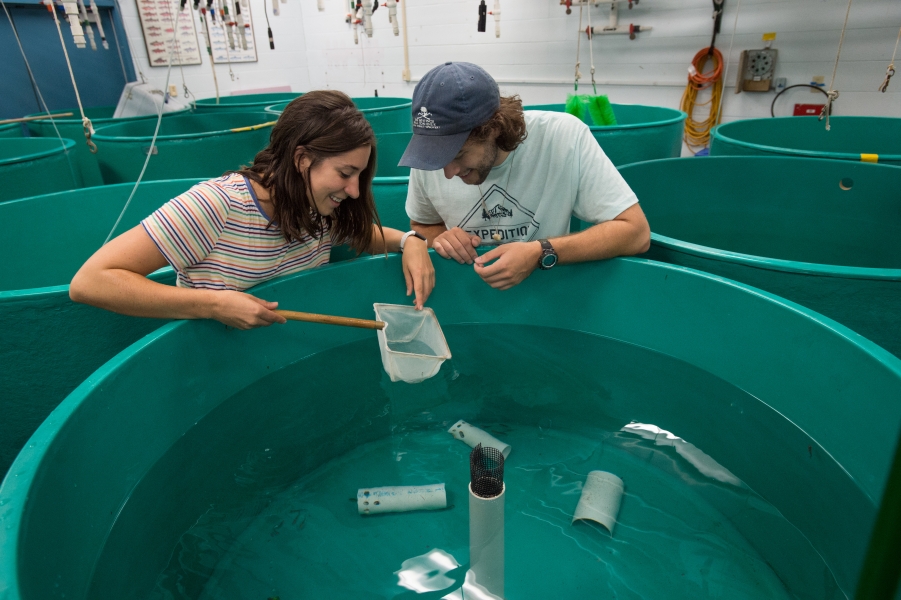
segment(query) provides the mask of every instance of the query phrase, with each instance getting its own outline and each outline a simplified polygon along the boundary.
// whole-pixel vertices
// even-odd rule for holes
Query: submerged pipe
[[[504,456],[497,448],[483,447],[479,443],[470,454],[471,481],[469,486],[470,506],[470,576],[466,578],[500,599],[504,597],[504,569],[505,565],[504,520],[505,486],[503,480]]]

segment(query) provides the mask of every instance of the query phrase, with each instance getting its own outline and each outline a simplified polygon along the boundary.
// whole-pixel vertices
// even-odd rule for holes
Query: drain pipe
[[[479,443],[470,454],[471,481],[469,486],[470,530],[470,573],[476,584],[498,598],[504,598],[504,569],[505,565],[504,520],[505,486],[503,480],[504,456],[497,448],[483,447]]]
[[[409,64],[408,36],[407,29],[407,23],[406,4],[407,0],[401,0],[401,9],[403,20],[403,39],[404,61],[404,68],[402,74],[403,81],[407,82],[411,82],[411,76]]]

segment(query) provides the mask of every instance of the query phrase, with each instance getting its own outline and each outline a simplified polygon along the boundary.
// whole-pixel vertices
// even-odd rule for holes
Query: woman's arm
[[[417,309],[421,309],[434,288],[435,282],[435,273],[428,251],[428,246],[426,242],[414,236],[408,236],[405,244],[402,261],[408,296],[415,293],[414,305]],[[400,241],[405,232],[386,227],[382,228],[384,235],[384,242],[377,226],[373,225],[369,252],[373,254],[384,252],[386,248],[388,252],[400,252]]]
[[[147,275],[167,265],[167,261],[140,224],[100,248],[77,272],[70,285],[70,297],[73,301],[88,304],[130,316],[172,319],[214,319],[233,327],[247,329],[285,322],[284,318],[272,312],[278,305],[274,302],[268,302],[242,292],[179,288],[149,280]]]

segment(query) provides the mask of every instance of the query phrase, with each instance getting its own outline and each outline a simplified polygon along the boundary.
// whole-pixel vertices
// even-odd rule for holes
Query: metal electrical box
[[[752,92],[766,92],[772,89],[778,50],[770,48],[746,50],[741,53],[736,86],[736,93],[741,91]]]

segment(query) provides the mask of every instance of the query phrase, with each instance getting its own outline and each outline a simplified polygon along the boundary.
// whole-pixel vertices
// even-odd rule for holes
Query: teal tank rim
[[[402,108],[412,108],[412,100],[406,100],[408,101],[397,104],[383,106],[363,109],[358,108],[359,111],[364,114],[383,111],[394,110]]]
[[[105,126],[115,124],[122,122],[127,122],[158,118],[158,113],[117,118],[111,117],[106,117],[90,118],[96,130],[98,126]],[[53,118],[52,122],[63,125],[82,125],[82,119],[78,116],[79,112],[79,108],[71,108],[53,112],[73,112],[73,117]],[[162,113],[163,117],[186,114],[190,112],[188,106],[178,110],[165,112]],[[45,115],[45,112],[37,112],[26,116],[38,116]],[[38,122],[38,124],[46,124],[51,123],[50,119],[46,119]]]
[[[244,116],[256,114],[265,116],[267,120],[255,125],[242,127],[207,131],[203,132],[172,135],[157,135],[156,142],[177,140],[196,139],[238,133],[243,133],[249,131],[251,127],[255,130],[273,126],[277,122],[270,119],[273,115],[259,111],[247,112],[229,112],[213,113],[217,116],[222,116],[232,114]],[[153,139],[153,135],[143,136],[114,136],[104,135],[101,131],[120,125],[115,124],[103,127],[97,130],[93,137],[95,141],[130,143],[148,143]],[[194,116],[187,113],[185,116]]]
[[[688,115],[684,111],[667,107],[649,105],[635,104],[624,105],[623,104],[610,104],[614,109],[618,106],[631,106],[661,110],[671,113],[673,116],[663,120],[637,124],[630,124],[606,126],[591,125],[589,128],[592,133],[599,132],[640,129],[646,129],[654,127],[663,127],[684,122]],[[556,106],[565,107],[563,103],[549,104],[523,106],[524,111],[537,110],[547,110],[543,107],[552,106]]]
[[[35,288],[25,288],[10,290],[0,290],[0,303],[60,295],[68,295],[69,283]],[[80,188],[76,190],[71,190],[12,200],[5,204],[11,204],[17,202],[32,201],[39,198],[51,200],[56,196],[62,196],[74,191],[82,192],[93,188]],[[393,176],[391,177],[379,177],[373,178],[373,185],[381,184],[408,185],[410,176]],[[168,265],[150,274],[155,277],[167,277],[174,274],[174,269]],[[185,192],[194,185],[206,180],[202,178],[185,178],[177,181],[184,181],[186,185]],[[122,183],[105,186],[95,186],[93,187],[107,189],[115,186],[119,186],[126,190],[134,187],[134,183]]]
[[[4,124],[0,125],[0,131],[12,130],[16,128],[20,128],[21,127],[21,123],[6,123],[8,124]]]
[[[220,103],[222,99],[221,95],[217,103],[217,98],[213,97],[204,98],[196,101],[195,104],[205,108],[210,107],[222,107],[224,111],[229,107],[246,107],[255,106],[263,109],[272,104],[278,104],[288,102],[303,95],[303,92],[276,92],[272,93],[250,94],[245,95],[251,97],[256,97],[266,95],[293,94],[294,98],[273,102],[272,98],[264,100],[245,102],[229,102],[225,104]],[[237,96],[225,96],[228,98],[241,98],[241,94]]]
[[[23,146],[33,145],[48,147],[46,149],[8,158],[0,158],[0,167],[34,160],[63,153],[72,149],[75,147],[75,141],[68,138],[5,138],[0,140],[0,144],[19,144]],[[59,141],[63,141],[61,146]]]
[[[50,297],[60,295],[68,296],[69,290],[69,283],[60,285],[32,288],[25,288],[17,290],[6,290],[0,291],[0,303],[24,300],[30,300],[42,297]],[[174,269],[168,265],[148,275],[154,279],[167,277],[174,273]]]
[[[357,109],[364,114],[381,111],[395,110],[402,108],[412,108],[412,100],[406,100],[408,101],[397,104],[363,109]],[[278,102],[265,107],[265,112],[273,114],[282,114],[285,107],[290,101],[286,102]],[[390,97],[385,99],[391,99]],[[402,98],[396,98],[399,100]]]
[[[740,253],[693,243],[655,233],[652,225],[651,242],[674,251],[705,258],[744,265],[757,268],[825,277],[874,280],[901,281],[901,269],[872,268],[834,265],[794,261]],[[649,160],[619,166],[619,171],[634,166],[690,160],[723,160],[728,161],[737,159],[756,161],[772,160],[771,156],[740,156],[728,156],[698,157],[683,157]],[[807,156],[801,156],[790,160],[799,161],[819,161],[823,159]],[[889,165],[873,165],[874,167],[897,168]]]
[[[848,267],[799,262],[750,255],[712,248],[686,242],[651,232],[652,243],[656,243],[671,250],[696,256],[722,260],[726,262],[737,263],[753,267],[792,273],[815,275],[823,277],[897,281],[901,281],[901,269],[891,269]]]
[[[61,402],[28,440],[0,484],[0,525],[0,549],[0,582],[4,582],[3,591],[12,592],[11,598],[18,598],[19,583],[17,561],[21,530],[31,489],[39,478],[40,467],[52,444],[62,432],[61,427],[80,407],[92,390],[103,385],[106,380],[115,376],[117,369],[139,352],[175,329],[198,325],[188,320],[178,320],[165,324],[123,350],[94,372]],[[901,380],[901,360],[843,325],[792,302],[753,287],[718,276],[689,268],[632,257],[613,259],[604,263],[618,261],[634,265],[646,265],[660,270],[660,275],[668,273],[681,277],[696,278],[702,281],[714,281],[796,314],[844,339],[859,351],[870,357],[883,369]],[[312,275],[325,269],[353,269],[365,261],[386,260],[382,255],[353,260],[272,280],[254,289],[260,292],[283,281]],[[395,262],[400,260],[399,255],[392,255]],[[852,480],[859,485],[859,481],[849,473]],[[874,497],[874,502],[878,505],[879,499]]]
[[[711,132],[711,143],[716,140],[745,148],[762,149],[772,153],[805,158],[821,158],[856,161],[861,162],[861,153],[845,152],[834,152],[811,150],[804,150],[779,146],[773,146],[745,141],[730,137],[722,133],[721,128],[727,128],[736,123],[763,122],[771,122],[777,119],[794,119],[799,117],[786,116],[770,118],[746,119],[717,125]],[[861,118],[874,119],[897,120],[893,117],[830,116],[830,120],[838,120],[857,119]],[[883,160],[901,161],[901,153],[897,154],[878,154],[880,164]]]

